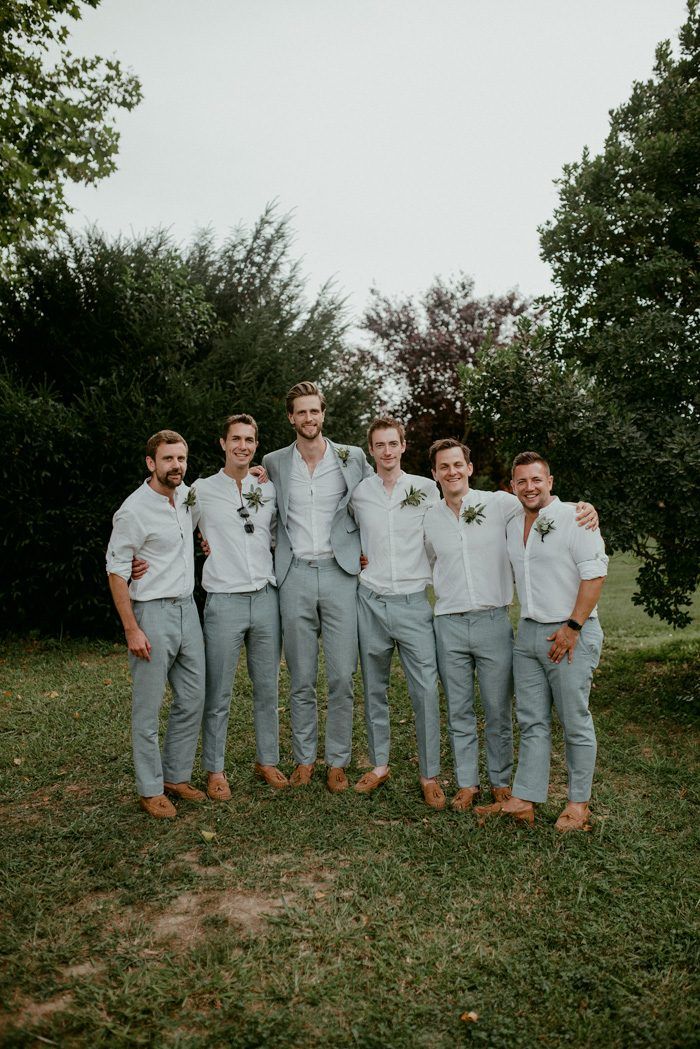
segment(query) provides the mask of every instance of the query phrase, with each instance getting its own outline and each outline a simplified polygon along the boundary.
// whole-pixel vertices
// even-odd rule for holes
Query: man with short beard
[[[204,645],[198,612],[193,598],[194,578],[193,532],[189,490],[183,483],[187,465],[187,444],[177,432],[163,429],[149,438],[146,448],[146,463],[150,476],[116,511],[106,559],[111,593],[125,632],[132,678],[132,739],[134,763],[141,808],[156,819],[174,818],[177,811],[165,793],[190,801],[204,801],[205,795],[190,784],[204,701],[205,677]],[[158,740],[159,712],[168,681],[173,695],[162,757]],[[147,560],[150,570],[140,580],[129,583],[134,556]]]
[[[316,683],[318,672],[319,634],[322,638],[328,686],[325,749],[328,789],[336,794],[349,786],[344,769],[350,762],[352,741],[353,675],[357,665],[357,627],[356,594],[360,560],[359,530],[347,507],[356,485],[372,472],[361,448],[335,445],[322,436],[326,400],[313,382],[299,382],[286,394],[287,417],[297,436],[294,444],[266,455],[262,461],[277,491],[278,521],[275,567],[279,591],[285,656],[291,679],[290,699],[293,753],[296,766],[289,781],[294,788],[310,784],[317,755],[317,710]]]

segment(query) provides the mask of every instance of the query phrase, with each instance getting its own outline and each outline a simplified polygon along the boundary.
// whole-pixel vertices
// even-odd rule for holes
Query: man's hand
[[[207,558],[211,553],[211,549],[209,544],[205,537],[199,532],[200,545],[203,553]]]
[[[249,473],[255,477],[260,484],[268,483],[269,478],[265,468],[261,465],[257,465],[249,468]]]
[[[131,576],[132,580],[140,580],[145,574],[149,567],[149,562],[136,556],[133,556],[132,561]]]
[[[576,504],[576,521],[579,526],[583,526],[588,530],[595,530],[599,524],[599,516],[594,506],[587,502],[581,501]]]
[[[361,554],[360,557],[360,565],[362,570],[364,570],[367,566],[369,562],[367,557],[363,554]]]
[[[570,664],[573,660],[573,656],[575,648],[579,638],[579,633],[564,624],[552,635],[547,637],[547,640],[553,642],[548,653],[548,658],[553,662],[559,664],[566,653]]]
[[[143,631],[140,628],[136,627],[125,630],[125,636],[129,652],[138,658],[150,661],[151,644]]]

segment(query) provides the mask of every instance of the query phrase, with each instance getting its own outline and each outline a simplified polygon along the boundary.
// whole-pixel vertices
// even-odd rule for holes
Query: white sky
[[[608,110],[627,99],[633,81],[650,76],[656,43],[676,35],[686,16],[684,0],[104,0],[96,11],[87,10],[72,36],[73,51],[116,56],[141,78],[145,99],[134,112],[118,114],[121,141],[117,173],[94,188],[70,188],[74,227],[93,222],[111,235],[167,226],[177,241],[187,242],[198,227],[211,225],[221,237],[239,223],[252,224],[270,200],[294,214],[295,246],[312,290],[332,276],[357,318],[373,283],[386,294],[421,293],[434,277],[462,270],[474,277],[479,295],[517,286],[530,295],[549,290],[548,268],[539,258],[537,226],[551,216],[557,197],[552,183],[565,163],[578,159],[585,144],[599,152],[608,128]]]

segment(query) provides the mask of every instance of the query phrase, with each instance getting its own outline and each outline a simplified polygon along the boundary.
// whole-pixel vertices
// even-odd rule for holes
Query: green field
[[[535,830],[500,824],[479,828],[471,814],[435,813],[421,805],[409,703],[398,666],[392,682],[393,778],[371,798],[327,793],[320,771],[308,791],[276,793],[252,777],[254,755],[249,683],[236,690],[230,732],[231,804],[179,805],[177,821],[161,824],[139,812],[130,767],[128,671],[123,647],[104,643],[7,642],[0,653],[2,920],[0,927],[0,1046],[381,1047],[687,1047],[698,1044],[697,931],[699,624],[677,634],[630,605],[634,565],[617,557],[600,607],[608,642],[591,697],[600,744],[592,834],[560,836],[552,828],[566,793],[560,737],[555,744],[550,802],[539,809]],[[358,681],[353,780],[368,766]],[[291,771],[287,681],[282,675],[282,768]],[[445,742],[444,789],[453,792],[449,752]]]

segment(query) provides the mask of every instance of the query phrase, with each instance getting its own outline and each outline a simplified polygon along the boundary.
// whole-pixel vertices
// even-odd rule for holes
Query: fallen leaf
[[[111,685],[112,683],[112,679],[104,679],[103,683],[106,685]]]
[[[58,698],[60,692],[56,691],[51,691],[44,694],[47,696],[45,697],[55,699],[53,698]]]
[[[460,1020],[467,1023],[476,1023],[479,1019],[479,1014],[474,1011],[466,1011],[460,1015]]]
[[[13,760],[13,764],[16,766],[20,766],[22,763],[23,759],[19,757],[15,757]]]
[[[315,899],[318,900],[324,899],[326,897],[326,893],[322,891],[317,891],[314,896]]]
[[[4,696],[6,697],[10,697],[12,696],[12,692],[10,691],[4,691]]]
[[[204,841],[208,843],[214,840],[216,836],[215,832],[207,830],[200,830],[200,834]]]
[[[73,715],[74,719],[79,719],[80,717],[80,713],[79,711],[75,711]]]

